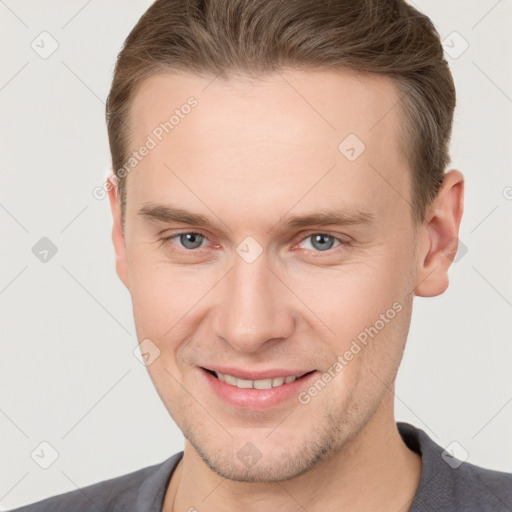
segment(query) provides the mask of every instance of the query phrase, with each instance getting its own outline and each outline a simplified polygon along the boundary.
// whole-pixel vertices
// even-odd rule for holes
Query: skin
[[[414,296],[437,296],[446,290],[463,208],[463,175],[454,169],[446,173],[443,186],[421,225],[414,223],[411,210],[411,171],[400,142],[401,115],[396,88],[389,78],[371,75],[361,76],[345,71],[294,70],[269,75],[257,81],[239,77],[223,80],[169,72],[146,79],[136,93],[131,111],[132,150],[140,146],[156,126],[193,95],[199,103],[128,175],[125,229],[123,233],[117,190],[109,190],[117,273],[131,294],[138,341],[150,338],[161,354],[146,368],[165,406],[185,437],[184,455],[167,489],[163,510],[236,511],[328,511],[409,510],[421,473],[421,458],[405,446],[397,430],[393,410],[395,380],[408,333]],[[305,406],[294,398],[264,411],[240,410],[226,404],[198,378],[198,365],[219,364],[251,369],[283,367],[316,369],[323,373],[349,348],[353,340],[398,301],[402,310]],[[372,222],[329,226],[311,225],[280,232],[275,226],[282,218],[336,208],[348,212],[359,210],[373,216]],[[157,221],[138,214],[142,206],[152,204],[174,205],[200,214],[217,223],[216,227]],[[337,148],[349,133],[356,134],[367,147],[352,163]],[[235,250],[248,235],[258,241],[263,253],[249,264]],[[249,468],[236,455],[250,441],[261,452],[261,459]],[[162,238],[185,232],[201,232],[202,248],[196,249],[178,236],[162,243]],[[323,245],[315,244],[315,234],[331,235]]]

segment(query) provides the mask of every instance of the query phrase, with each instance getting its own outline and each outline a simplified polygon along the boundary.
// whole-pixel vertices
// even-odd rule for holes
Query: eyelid
[[[340,242],[337,246],[325,251],[314,251],[307,249],[305,250],[319,254],[325,253],[330,254],[350,243],[350,241],[327,231],[315,230],[311,230],[304,233],[299,234],[300,238],[293,244],[293,248],[300,244],[313,235],[317,234],[331,237]],[[174,233],[161,239],[161,245],[173,239],[185,234],[196,234],[201,236],[207,240],[209,240],[209,236],[200,230],[186,230]],[[189,253],[198,252],[208,248],[206,247],[200,247],[196,249],[185,249],[178,246],[179,250]],[[349,237],[345,235],[346,238],[350,238]]]
[[[293,249],[302,243],[313,235],[324,235],[332,238],[338,241],[340,243],[330,249],[323,251],[318,251],[310,249],[302,249],[316,255],[323,255],[321,254],[331,255],[339,250],[343,250],[343,248],[351,242],[345,234],[346,239],[342,237],[328,231],[316,230],[312,230],[305,233],[301,233],[298,241],[293,245]]]
[[[183,231],[177,232],[161,238],[160,240],[162,245],[169,242],[173,239],[185,234],[194,234],[199,235],[209,241],[209,236],[199,230],[185,230]],[[191,253],[194,252],[198,252],[207,247],[200,247],[200,248],[189,250],[183,248],[179,248],[180,250]]]
[[[326,231],[320,230],[310,230],[301,233],[297,236],[300,236],[299,241],[302,241],[307,238],[315,234],[321,235],[325,235],[336,239],[343,243],[347,243],[350,241],[350,237],[347,235],[343,235]]]

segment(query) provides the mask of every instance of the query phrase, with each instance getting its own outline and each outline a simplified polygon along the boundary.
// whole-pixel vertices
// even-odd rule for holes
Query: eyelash
[[[330,254],[337,252],[336,249],[343,249],[351,243],[347,241],[328,233],[318,231],[316,232],[311,232],[300,240],[299,244],[306,240],[314,235],[322,235],[330,237],[334,239],[339,242],[339,245],[325,251],[319,251],[312,249],[306,249],[309,251],[319,254],[325,253]],[[161,239],[162,244],[170,242],[172,239],[182,236],[180,235],[190,234],[199,235],[203,237],[207,240],[208,239],[207,235],[198,231],[182,231],[169,236],[165,237]],[[200,247],[195,249],[190,249],[180,248],[180,251],[188,253],[200,252],[205,247]]]

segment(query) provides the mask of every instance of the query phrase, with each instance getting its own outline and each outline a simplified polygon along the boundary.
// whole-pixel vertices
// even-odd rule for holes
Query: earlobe
[[[116,272],[123,283],[129,290],[128,271],[127,256],[126,252],[125,239],[122,227],[121,218],[121,209],[117,184],[117,178],[114,176],[110,176],[107,180],[107,187],[111,209],[113,220],[112,237],[116,258]]]
[[[457,252],[459,229],[463,211],[464,185],[463,175],[458,170],[452,170],[445,174],[443,183],[436,198],[428,210],[425,222],[420,229],[420,235],[418,239],[418,269],[414,295],[428,297],[440,295],[447,289],[449,283],[448,270]]]

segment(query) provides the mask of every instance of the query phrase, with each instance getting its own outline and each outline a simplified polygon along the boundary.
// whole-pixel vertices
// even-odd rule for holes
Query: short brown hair
[[[400,107],[403,119],[402,144],[412,171],[412,213],[416,221],[423,222],[427,207],[436,196],[443,179],[445,168],[449,161],[449,143],[456,97],[453,79],[443,53],[439,35],[429,18],[402,0],[156,0],[142,16],[127,38],[117,59],[112,85],[106,104],[107,125],[114,172],[117,177],[123,218],[126,200],[126,173],[118,173],[128,158],[129,134],[129,110],[137,88],[145,78],[164,71],[186,71],[202,76],[227,76],[238,73],[256,77],[286,68],[341,69],[387,75],[393,79],[401,98]]]

